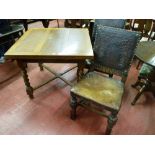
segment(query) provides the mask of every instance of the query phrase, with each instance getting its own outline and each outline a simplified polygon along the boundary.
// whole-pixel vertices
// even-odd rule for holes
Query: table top
[[[69,59],[73,58],[80,59],[89,58],[93,58],[93,52],[91,43],[89,35],[88,29],[84,28],[33,28],[35,29],[30,29],[26,32],[24,34],[6,53],[5,56],[6,59],[25,59],[23,60],[30,59]]]
[[[155,67],[155,42],[153,41],[143,41],[139,43],[137,48],[135,54],[139,59],[147,64],[152,66]]]

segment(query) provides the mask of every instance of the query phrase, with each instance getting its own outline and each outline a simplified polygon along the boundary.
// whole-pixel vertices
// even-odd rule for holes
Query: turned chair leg
[[[77,99],[74,94],[71,93],[71,104],[70,102],[71,110],[71,119],[74,120],[76,119],[76,113],[77,103]]]
[[[110,135],[113,127],[116,123],[118,119],[117,117],[117,113],[119,112],[112,112],[111,115],[108,116],[108,123],[107,128],[105,133],[106,135]]]
[[[146,85],[143,85],[138,93],[135,97],[131,104],[131,105],[135,105],[136,102],[144,91],[145,91],[146,87]]]

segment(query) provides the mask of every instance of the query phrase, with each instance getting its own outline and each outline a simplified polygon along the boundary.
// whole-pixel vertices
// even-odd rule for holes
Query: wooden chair
[[[155,83],[155,60],[154,62],[155,56],[154,52],[155,50],[155,42],[153,41],[141,41],[138,45],[138,46],[135,53],[136,58],[142,62],[143,63],[141,68],[139,72],[138,78],[135,84],[132,85],[132,87],[136,88],[138,91],[137,95],[134,98],[131,104],[134,105],[136,105],[135,104],[144,91],[153,91],[151,92],[155,95],[154,85]]]
[[[97,25],[105,26],[119,28],[125,28],[125,26],[126,20],[122,19],[96,19],[94,22],[93,27],[92,25],[93,29],[92,27],[93,30],[91,30],[91,34],[90,34],[92,45],[94,44],[95,39],[96,29]]]
[[[145,39],[150,40],[151,33],[152,29],[153,20],[151,19],[134,19],[131,25],[131,29],[134,31],[138,31],[141,32],[142,36],[141,34],[142,38],[147,38]],[[138,60],[138,63],[136,68],[139,69],[142,64],[142,62]]]
[[[108,118],[108,125],[106,130],[106,134],[110,134],[117,120],[117,115],[120,109],[123,95],[124,91],[124,84],[126,80],[132,59],[134,55],[134,51],[139,41],[140,37],[139,33],[111,27],[105,27],[97,25],[96,31],[96,35],[94,45],[94,61],[91,65],[89,72],[85,75],[83,77],[80,81],[71,88],[71,101],[70,105],[72,110],[71,111],[71,119],[76,119],[76,109],[78,105],[80,105],[97,113]],[[120,76],[121,80],[110,78],[99,72],[94,71],[96,70],[101,70],[108,74],[114,74]]]

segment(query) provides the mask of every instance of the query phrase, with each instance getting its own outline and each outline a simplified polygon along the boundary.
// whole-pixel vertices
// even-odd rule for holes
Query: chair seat
[[[123,82],[111,78],[105,77],[95,72],[89,72],[85,77],[85,78],[80,81],[71,88],[71,92],[79,96],[81,96],[92,101],[113,109],[115,110],[119,110],[121,103],[122,97],[124,90],[124,83],[121,83]]]
[[[140,76],[144,76],[145,77],[149,75],[149,73],[150,75],[153,70],[153,67],[144,63],[141,68],[139,74]]]

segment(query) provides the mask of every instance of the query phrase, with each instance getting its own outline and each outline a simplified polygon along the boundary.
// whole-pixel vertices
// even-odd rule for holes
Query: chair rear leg
[[[71,93],[71,104],[70,102],[71,110],[71,119],[74,120],[76,119],[76,113],[77,103],[77,99],[73,93]]]
[[[106,135],[110,135],[113,127],[116,123],[118,119],[117,117],[117,113],[119,112],[112,112],[110,116],[108,116],[108,123],[107,128],[105,133]]]

